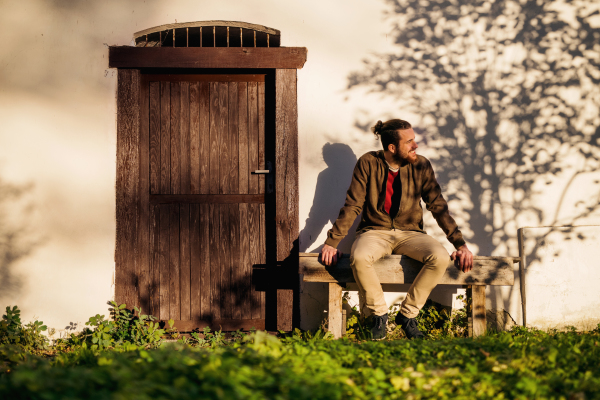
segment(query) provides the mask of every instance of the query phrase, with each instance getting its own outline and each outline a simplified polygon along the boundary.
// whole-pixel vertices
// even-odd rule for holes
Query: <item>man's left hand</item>
[[[465,244],[452,253],[450,257],[454,262],[455,266],[460,270],[464,272],[468,272],[472,269],[473,265],[473,255],[468,248],[466,244]]]

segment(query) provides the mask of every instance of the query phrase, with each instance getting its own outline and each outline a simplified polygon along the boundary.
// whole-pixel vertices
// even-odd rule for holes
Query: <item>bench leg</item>
[[[342,337],[342,328],[343,330],[342,321],[342,287],[337,283],[329,283],[329,294],[328,317],[328,329],[333,335],[337,339]]]
[[[486,330],[486,317],[485,300],[486,302],[485,292],[486,286],[473,285],[471,288],[472,290],[472,313],[471,317],[472,325],[472,329],[470,329],[470,333],[472,333],[472,337],[480,336],[484,334]]]

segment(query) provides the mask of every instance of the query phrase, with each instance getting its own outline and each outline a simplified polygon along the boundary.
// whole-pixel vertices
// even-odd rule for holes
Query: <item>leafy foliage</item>
[[[0,362],[11,363],[10,372],[0,375],[0,397],[13,399],[28,398],[66,399],[85,398],[97,399],[110,398],[162,399],[167,398],[245,399],[256,398],[297,399],[458,398],[600,398],[600,337],[598,333],[544,332],[519,328],[514,331],[474,339],[458,338],[413,341],[401,340],[357,343],[349,340],[304,340],[297,335],[280,340],[263,332],[256,332],[228,345],[202,349],[178,344],[148,350],[137,348],[127,351],[103,351],[96,354],[89,349],[78,353],[63,353],[51,359],[15,352],[13,347],[0,346]]]
[[[17,306],[6,306],[6,312],[0,322],[0,344],[11,344],[16,346],[26,352],[39,352],[48,349],[48,338],[41,334],[48,329],[41,321],[33,321],[24,326],[21,321],[20,315],[20,311]]]
[[[162,342],[162,337],[167,332],[160,328],[158,322],[155,322],[156,318],[150,315],[145,315],[136,307],[131,310],[127,309],[125,304],[119,305],[113,301],[108,303],[112,306],[110,310],[111,320],[105,320],[104,315],[97,315],[90,318],[86,323],[86,327],[82,332],[70,334],[68,338],[58,340],[55,347],[60,350],[84,348],[82,349],[102,350],[119,346],[140,346],[148,348],[157,347]]]

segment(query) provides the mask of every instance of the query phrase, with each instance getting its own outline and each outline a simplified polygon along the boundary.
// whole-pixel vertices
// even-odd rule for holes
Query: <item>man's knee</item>
[[[445,270],[449,264],[450,258],[449,254],[444,248],[440,246],[439,248],[432,249],[432,252],[425,258],[424,262],[429,265],[437,269],[441,269]]]
[[[376,261],[372,253],[365,249],[357,248],[352,251],[350,259],[351,265],[354,268],[359,267],[364,267],[372,265]]]

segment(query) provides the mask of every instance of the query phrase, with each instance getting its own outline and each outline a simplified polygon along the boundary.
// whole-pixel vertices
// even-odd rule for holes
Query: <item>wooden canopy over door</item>
[[[307,49],[273,48],[268,58],[247,57],[243,49],[219,49],[229,69],[235,56],[240,58],[239,71],[219,73],[214,57],[201,58],[202,49],[193,49],[197,69],[189,70],[189,59],[179,65],[161,48],[127,48],[128,58],[119,52],[118,65],[108,65],[119,67],[117,95],[117,220],[115,296],[117,302],[139,307],[162,320],[174,319],[178,328],[183,331],[209,326],[214,329],[234,330],[251,328],[289,331],[298,324],[298,179],[296,71],[304,62]],[[272,161],[273,193],[267,194],[264,176],[251,173],[266,168],[266,161]],[[156,74],[164,59],[177,73]],[[207,60],[209,70],[203,70],[203,60]]]

